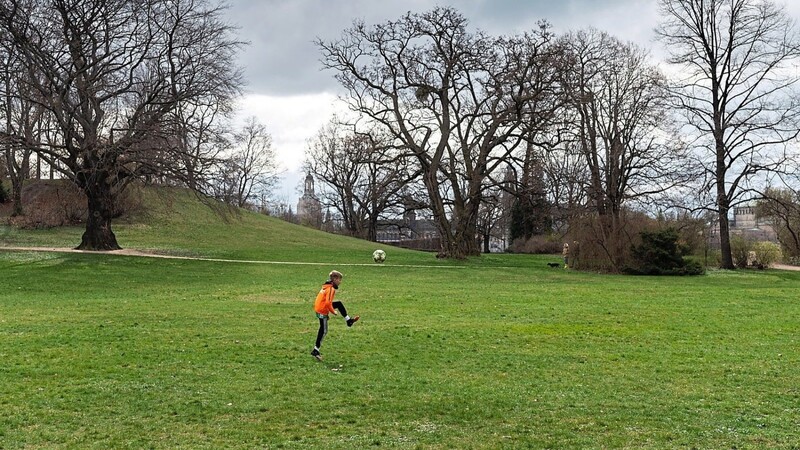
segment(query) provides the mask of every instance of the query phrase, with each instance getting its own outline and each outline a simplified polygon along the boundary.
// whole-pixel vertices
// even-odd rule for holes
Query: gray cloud
[[[244,115],[255,115],[270,128],[279,158],[289,171],[276,195],[293,204],[297,197],[296,185],[303,178],[300,167],[306,139],[328,120],[334,108],[331,104],[334,94],[340,91],[332,73],[321,70],[318,50],[313,43],[314,39],[334,40],[358,18],[372,24],[399,18],[408,11],[421,12],[429,10],[438,5],[456,7],[474,26],[496,35],[520,33],[534,28],[539,20],[545,19],[553,25],[555,32],[561,33],[591,26],[650,49],[656,58],[663,54],[660,44],[652,42],[654,28],[659,20],[656,0],[232,0],[231,8],[227,12],[230,21],[240,27],[240,38],[252,42],[241,54],[240,63],[245,66],[249,93],[242,105]],[[800,2],[795,1],[786,7],[793,17],[800,18]]]
[[[250,91],[270,95],[292,95],[311,92],[328,91],[337,88],[331,74],[321,72],[318,48],[312,43],[317,37],[327,40],[335,39],[357,18],[363,18],[369,22],[376,22],[398,17],[410,9],[425,10],[431,1],[389,1],[377,2],[365,0],[348,1],[298,0],[238,0],[227,13],[232,23],[240,25],[240,37],[251,43],[243,52],[241,60],[246,70]]]
[[[275,96],[286,96],[307,93],[332,92],[338,89],[332,73],[321,70],[318,50],[312,41],[318,37],[327,40],[335,39],[359,17],[369,23],[377,23],[397,18],[409,11],[420,12],[429,10],[438,5],[453,6],[468,18],[474,27],[483,29],[493,34],[511,34],[533,29],[539,20],[546,19],[560,32],[592,25],[616,34],[624,39],[637,41],[649,39],[654,23],[655,4],[653,0],[574,0],[560,1],[538,0],[383,0],[379,2],[371,0],[235,0],[227,12],[229,20],[240,27],[240,37],[251,44],[243,51],[240,60],[246,71],[249,92]],[[649,16],[643,20],[642,14]]]

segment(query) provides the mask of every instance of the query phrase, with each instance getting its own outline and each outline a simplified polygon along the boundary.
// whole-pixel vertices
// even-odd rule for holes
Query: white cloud
[[[274,96],[255,94],[246,95],[240,102],[239,115],[241,119],[253,116],[267,127],[268,132],[272,135],[274,148],[283,170],[292,171],[298,171],[302,164],[308,139],[312,137],[331,117],[337,109],[337,97],[329,92],[312,94],[285,96]]]
[[[273,198],[279,201],[287,202],[294,207],[299,196],[298,187],[305,175],[301,171],[308,139],[312,138],[342,105],[338,103],[336,95],[324,92],[299,95],[277,96],[258,94],[247,94],[240,100],[237,119],[239,123],[252,116],[265,125],[273,140],[273,146],[282,171],[281,182],[273,192]]]

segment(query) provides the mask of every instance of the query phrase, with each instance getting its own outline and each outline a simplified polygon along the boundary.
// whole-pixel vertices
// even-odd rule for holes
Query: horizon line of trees
[[[467,19],[454,9],[440,7],[371,26],[357,19],[336,41],[317,40],[324,68],[331,69],[346,92],[345,100],[352,113],[350,120],[334,119],[310,142],[305,169],[324,182],[323,203],[348,218],[348,233],[367,238],[373,235],[374,218],[396,215],[405,208],[429,210],[442,238],[441,256],[460,258],[481,253],[476,237],[497,226],[526,238],[549,229],[581,239],[582,251],[591,251],[608,269],[621,271],[637,233],[638,212],[672,211],[702,222],[713,212],[720,235],[723,268],[734,268],[730,247],[729,212],[736,205],[769,197],[770,188],[796,189],[800,103],[796,65],[800,60],[800,42],[795,25],[783,8],[768,0],[659,0],[663,20],[656,32],[669,51],[668,65],[677,69],[668,77],[643,49],[594,28],[555,35],[546,22],[524,34],[497,37],[469,28]],[[513,210],[513,224],[496,213],[500,208]],[[513,205],[502,205],[503,192],[513,196]]]

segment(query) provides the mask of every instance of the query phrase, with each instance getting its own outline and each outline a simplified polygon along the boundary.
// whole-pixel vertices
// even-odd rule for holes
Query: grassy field
[[[369,263],[374,244],[316,232],[250,213],[223,223],[187,199],[176,199],[174,220],[157,214],[144,223],[121,224],[115,227],[121,246],[172,254],[251,261],[225,262],[145,258],[108,254],[0,252],[0,448],[426,448],[800,448],[800,345],[800,303],[797,298],[800,272],[768,271],[713,272],[694,278],[627,277],[580,273],[546,267],[556,256],[492,255],[461,263],[438,261],[430,254],[390,249],[384,266]],[[338,296],[362,320],[349,330],[340,318],[333,318],[320,364],[309,355],[318,327],[310,305],[327,272],[335,267],[346,274]],[[82,229],[23,232],[0,229],[1,245],[76,246]],[[315,264],[274,264],[255,261],[289,261]]]

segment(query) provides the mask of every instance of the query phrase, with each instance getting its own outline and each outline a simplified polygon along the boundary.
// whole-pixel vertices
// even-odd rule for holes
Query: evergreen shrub
[[[631,246],[631,251],[633,259],[633,265],[625,268],[624,272],[637,275],[699,275],[704,273],[704,267],[697,261],[684,259],[685,249],[678,242],[678,232],[673,228],[668,228],[652,232],[646,231],[640,232],[641,244]]]

